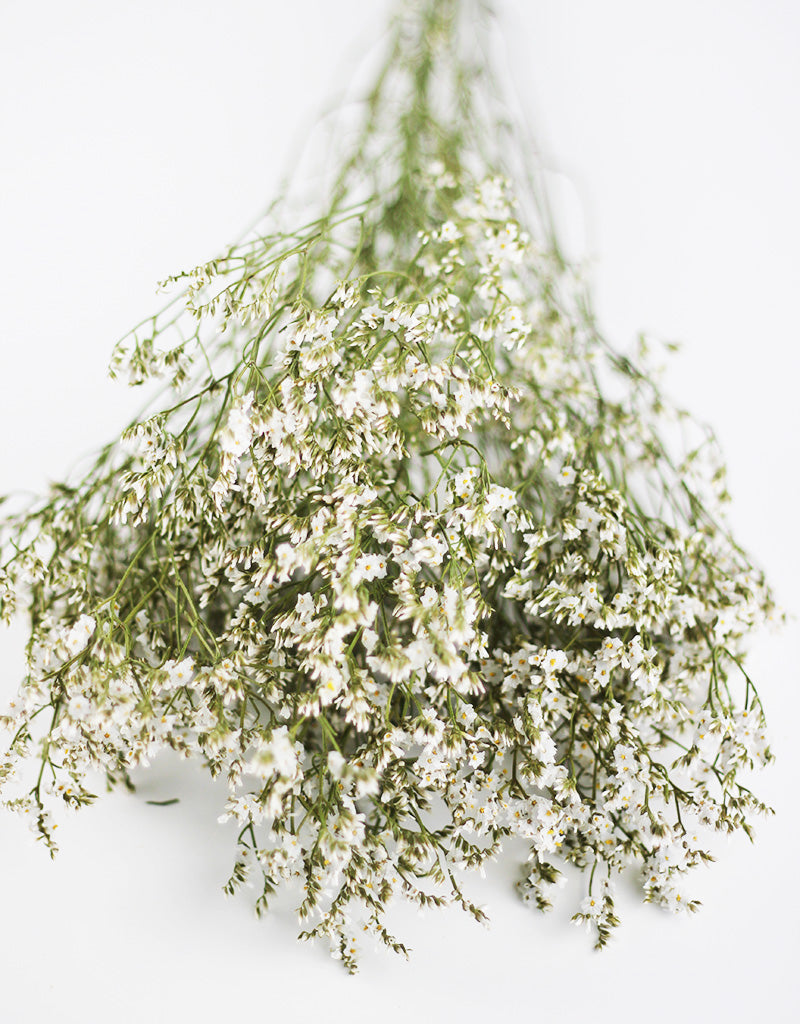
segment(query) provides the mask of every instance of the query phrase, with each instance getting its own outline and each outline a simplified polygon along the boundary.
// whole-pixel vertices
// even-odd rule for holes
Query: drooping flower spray
[[[616,923],[612,879],[623,869],[640,871],[644,897],[675,911],[697,907],[684,888],[685,871],[705,858],[709,831],[749,830],[753,812],[767,810],[742,782],[742,771],[770,760],[761,705],[742,658],[749,633],[773,611],[769,590],[723,523],[724,475],[712,440],[664,398],[644,357],[617,353],[598,333],[583,286],[559,253],[530,153],[519,145],[479,47],[491,13],[477,0],[424,0],[400,5],[382,71],[363,106],[363,123],[313,214],[288,230],[281,207],[219,258],[171,280],[179,290],[170,307],[142,324],[115,348],[111,371],[135,384],[161,377],[166,385],[150,411],[102,451],[85,477],[58,486],[33,506],[7,514],[0,528],[0,609],[7,620],[20,608],[30,619],[26,677],[3,721],[8,737],[0,765],[1,799],[29,821],[52,851],[59,809],[87,804],[97,772],[116,785],[165,747],[197,760],[229,783],[224,814],[240,826],[229,890],[255,879],[260,912],[278,886],[295,886],[304,937],[324,936],[351,971],[365,933],[405,951],[386,926],[385,909],[399,896],[427,906],[455,902],[480,919],[464,872],[497,855],[506,836],[522,837],[529,851],[518,888],[524,898],[546,909],[565,860],[586,870],[577,919],[592,925],[601,946]]]

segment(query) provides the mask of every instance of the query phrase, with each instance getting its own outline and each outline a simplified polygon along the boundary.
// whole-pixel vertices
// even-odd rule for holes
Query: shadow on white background
[[[758,784],[779,815],[757,828],[757,843],[721,843],[716,867],[695,873],[692,890],[706,905],[693,920],[667,917],[622,888],[622,926],[606,954],[593,954],[588,937],[568,924],[582,890],[568,887],[550,918],[529,911],[514,896],[515,865],[510,855],[471,888],[494,922],[487,932],[459,913],[398,912],[398,930],[416,950],[411,963],[367,953],[360,977],[350,980],[321,950],[298,945],[288,909],[255,923],[245,897],[226,902],[220,891],[231,865],[231,830],[216,823],[223,797],[193,766],[157,761],[135,795],[113,794],[62,826],[61,853],[53,865],[15,818],[0,815],[0,1020],[13,1024],[46,1021],[211,1021],[249,1015],[303,1021],[454,1021],[558,1015],[562,1019],[727,1020],[794,1021],[798,943],[797,826],[797,623],[778,638],[759,638],[751,661],[771,722],[779,761]],[[142,2],[134,4],[5,0],[0,46],[0,286],[3,296],[0,330],[0,490],[39,489],[128,422],[142,400],[104,376],[111,345],[126,329],[158,307],[155,281],[214,255],[269,202],[292,152],[381,28],[389,3],[348,0]],[[799,441],[797,323],[800,151],[798,131],[800,9],[794,3],[675,0],[668,8],[626,0],[497,0],[508,30],[510,68],[557,190],[556,206],[574,256],[587,259],[601,323],[624,346],[641,329],[686,343],[667,375],[671,393],[716,428],[730,464],[734,530],[796,611]],[[22,633],[3,635],[1,697],[11,696],[20,672]],[[158,808],[144,801],[174,797],[181,802]]]

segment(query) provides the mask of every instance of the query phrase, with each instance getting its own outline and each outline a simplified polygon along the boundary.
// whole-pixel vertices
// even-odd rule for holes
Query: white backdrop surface
[[[366,955],[360,976],[351,980],[321,949],[299,945],[287,907],[256,923],[246,897],[226,900],[220,891],[230,865],[231,834],[215,822],[224,798],[195,771],[160,760],[139,778],[139,795],[111,794],[61,827],[61,853],[54,864],[15,818],[0,815],[0,1020],[9,1024],[234,1020],[355,1021],[474,1021],[539,1017],[708,1021],[796,1020],[798,990],[798,629],[795,621],[780,636],[757,638],[751,661],[770,719],[778,763],[760,779],[759,790],[779,813],[759,826],[754,847],[742,837],[718,844],[718,864],[692,878],[704,910],[691,919],[668,917],[622,887],[622,927],[602,955],[569,923],[580,889],[565,890],[553,915],[542,917],[515,900],[513,851],[472,889],[493,918],[488,932],[458,913],[398,911],[398,927],[416,951],[409,964],[381,953]],[[38,490],[127,423],[140,398],[104,376],[111,345],[127,328],[156,309],[155,281],[215,255],[271,200],[289,158],[379,31],[390,5],[386,0],[227,0],[141,0],[131,3],[2,0],[0,52],[0,490]],[[550,175],[557,212],[571,253],[587,260],[601,323],[623,345],[641,328],[685,344],[666,377],[673,394],[716,428],[730,466],[733,526],[791,610],[797,611],[800,436],[797,301],[800,278],[800,119],[800,6],[790,0],[674,0],[669,5],[622,0],[497,0],[507,30],[509,68]],[[22,631],[0,635],[0,703],[12,695],[21,669]],[[144,802],[173,796],[181,803],[157,808]]]

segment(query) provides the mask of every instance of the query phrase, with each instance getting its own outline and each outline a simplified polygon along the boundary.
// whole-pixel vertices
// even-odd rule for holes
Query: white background
[[[567,923],[580,891],[568,890],[550,918],[522,908],[513,895],[514,863],[508,858],[473,889],[491,910],[492,930],[484,931],[459,914],[399,915],[399,927],[416,951],[410,965],[383,954],[367,955],[360,977],[350,980],[321,950],[298,945],[288,912],[257,924],[245,898],[227,901],[219,891],[229,865],[230,834],[215,821],[221,796],[197,774],[159,763],[142,779],[140,797],[112,794],[62,827],[62,852],[54,865],[15,818],[0,815],[0,1020],[13,1024],[85,1021],[148,1022],[258,1018],[302,1021],[481,1020],[556,1016],[570,1020],[792,1020],[798,1004],[798,630],[795,622],[781,636],[757,639],[751,661],[772,725],[777,762],[758,786],[779,814],[758,827],[755,847],[741,837],[719,846],[719,864],[693,877],[705,909],[691,920],[666,916],[622,889],[623,926],[605,954],[592,953],[588,937]],[[0,490],[38,489],[124,425],[140,404],[136,395],[104,377],[109,350],[119,335],[157,307],[156,280],[212,256],[247,225],[272,197],[289,158],[379,31],[390,5],[384,0],[194,0],[0,1]],[[590,260],[596,304],[608,333],[626,345],[640,328],[686,343],[667,377],[674,395],[716,427],[730,465],[734,527],[789,606],[798,611],[798,361],[800,6],[791,0],[603,0],[497,0],[508,32],[510,71],[547,164],[569,249]],[[12,695],[20,667],[21,631],[2,636],[0,699]],[[161,809],[143,801],[175,795],[181,803]]]

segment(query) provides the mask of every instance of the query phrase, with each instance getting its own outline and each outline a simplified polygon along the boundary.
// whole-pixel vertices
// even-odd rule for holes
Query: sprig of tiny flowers
[[[581,283],[559,255],[542,214],[524,212],[503,169],[504,146],[487,79],[462,53],[464,29],[476,14],[466,0],[417,3],[397,19],[386,67],[366,105],[365,128],[333,185],[327,210],[296,231],[265,227],[195,271],[171,305],[116,346],[111,369],[136,383],[165,377],[175,394],[101,452],[89,473],[3,521],[0,610],[7,621],[22,607],[30,618],[26,678],[2,720],[9,739],[0,768],[1,796],[55,852],[58,809],[89,803],[97,771],[114,786],[167,747],[225,777],[230,794],[220,816],[238,823],[236,860],[226,891],[255,883],[260,914],[281,885],[297,886],[302,938],[323,937],[351,972],[366,935],[405,953],[386,925],[386,911],[398,896],[423,906],[460,905],[480,921],[486,916],[462,888],[463,872],[498,856],[506,837],[522,837],[530,850],[519,886],[523,898],[546,910],[567,862],[584,869],[588,887],[575,919],[590,926],[602,946],[616,922],[612,879],[625,868],[639,871],[645,899],[677,912],[698,907],[683,886],[686,870],[708,859],[709,831],[751,830],[751,814],[768,810],[742,781],[744,771],[771,760],[762,707],[743,660],[748,634],[774,612],[766,583],[723,526],[724,472],[710,438],[677,452],[664,440],[692,422],[665,401],[645,360],[615,354],[596,330]]]

